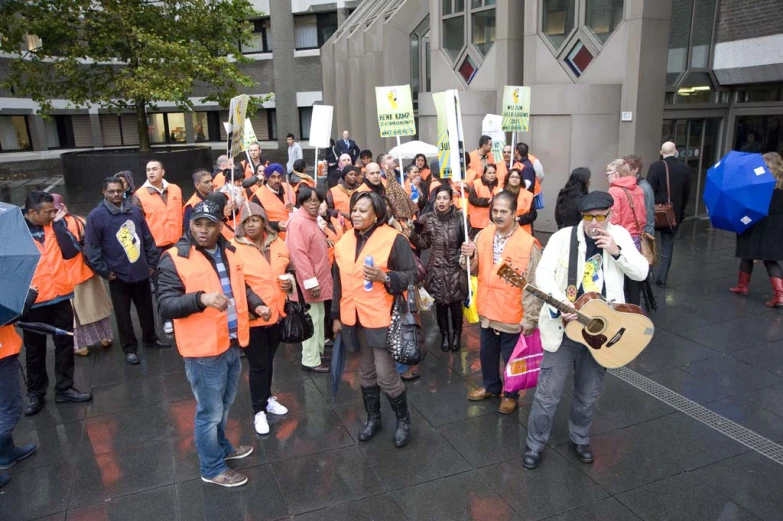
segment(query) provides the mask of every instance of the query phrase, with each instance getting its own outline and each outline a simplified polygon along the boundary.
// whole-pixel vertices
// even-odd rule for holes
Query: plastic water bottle
[[[412,184],[411,185],[411,200],[415,203],[417,203],[419,198],[419,192],[416,186]]]
[[[364,264],[367,266],[374,266],[374,260],[372,256],[369,255],[365,257]],[[367,291],[372,291],[373,287],[373,282],[369,280],[365,280],[364,285],[364,290]]]

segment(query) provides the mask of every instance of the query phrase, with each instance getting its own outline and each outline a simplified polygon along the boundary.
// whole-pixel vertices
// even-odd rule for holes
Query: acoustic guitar
[[[616,368],[624,366],[634,360],[650,343],[654,334],[654,325],[638,305],[607,303],[599,293],[585,293],[573,303],[578,319],[565,324],[565,333],[568,338],[587,347],[597,363],[606,368]],[[565,314],[573,313],[574,309],[530,284],[510,266],[504,263],[498,270],[498,275],[507,282],[526,291]]]

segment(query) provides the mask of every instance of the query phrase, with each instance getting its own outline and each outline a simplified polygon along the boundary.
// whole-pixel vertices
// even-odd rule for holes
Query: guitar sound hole
[[[590,322],[586,327],[589,334],[594,335],[601,333],[605,327],[605,323],[602,319],[598,318],[593,318]]]

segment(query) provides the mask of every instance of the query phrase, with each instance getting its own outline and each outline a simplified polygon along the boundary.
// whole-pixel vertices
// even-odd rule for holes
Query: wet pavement
[[[355,358],[350,355],[337,399],[331,402],[329,376],[301,372],[299,346],[281,346],[276,359],[273,391],[290,412],[286,417],[270,417],[271,433],[262,437],[254,434],[245,363],[238,397],[230,413],[228,435],[232,442],[254,445],[254,455],[231,464],[249,476],[249,484],[233,490],[201,483],[192,437],[194,402],[177,349],[141,351],[141,366],[127,366],[120,348],[94,349],[89,357],[76,359],[76,387],[95,392],[90,404],[55,404],[50,391],[45,409],[35,417],[22,419],[15,432],[17,444],[38,443],[38,453],[11,469],[12,482],[0,491],[1,520],[276,520],[545,520],[783,520],[783,466],[609,374],[593,424],[594,465],[581,465],[568,450],[567,418],[571,400],[569,387],[557,412],[552,437],[538,470],[524,471],[521,461],[532,389],[521,395],[519,412],[506,417],[497,413],[498,401],[467,402],[466,393],[481,384],[477,328],[469,327],[460,352],[442,354],[433,318],[425,313],[429,355],[419,368],[424,377],[407,386],[412,413],[412,443],[397,450],[391,440],[395,420],[386,400],[383,404],[384,427],[374,440],[359,444],[356,433],[364,417]],[[667,290],[656,289],[660,308],[651,315],[658,329],[651,345],[628,367],[777,443],[783,442],[783,312],[763,305],[771,291],[762,265],[756,268],[749,297],[736,297],[726,290],[737,280],[733,236],[698,222],[683,225]],[[90,196],[69,203],[77,213],[91,208]]]

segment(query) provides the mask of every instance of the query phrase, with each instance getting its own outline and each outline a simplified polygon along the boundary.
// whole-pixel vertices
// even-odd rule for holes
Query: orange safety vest
[[[328,240],[332,241],[333,245],[328,248],[328,255],[330,266],[332,266],[334,261],[335,256],[334,252],[335,246],[334,246],[345,233],[345,228],[341,222],[341,219],[336,217],[331,217],[330,222],[334,228],[334,231],[327,225],[324,229],[324,231]]]
[[[535,181],[533,193],[534,196],[539,194],[541,191],[540,182],[537,176],[535,176]],[[528,160],[534,165],[537,159],[534,155],[530,154],[528,154]],[[525,168],[524,164],[519,163],[520,165],[520,169],[524,169]]]
[[[14,325],[5,325],[0,327],[0,359],[20,354],[22,345],[22,339],[15,330]]]
[[[148,188],[143,186],[137,190],[135,194],[141,203],[147,222],[157,247],[167,246],[176,243],[182,235],[183,227],[182,193],[180,188],[173,184],[169,183],[166,189],[167,195],[165,204],[159,192],[150,193]]]
[[[469,219],[471,226],[476,229],[482,229],[487,227],[490,223],[490,214],[489,207],[480,207],[474,206],[468,203],[469,209]],[[473,187],[477,197],[482,198],[491,198],[502,191],[499,184],[490,192],[489,188],[484,185],[483,181],[479,178],[473,182]]]
[[[213,179],[213,187],[215,191],[219,190],[220,188],[226,184],[226,178],[223,172],[218,172]]]
[[[392,306],[394,297],[386,291],[383,283],[374,282],[372,291],[366,291],[364,287],[363,268],[366,256],[373,256],[374,265],[388,273],[387,263],[395,240],[399,232],[383,223],[375,229],[357,257],[356,252],[357,241],[355,233],[346,233],[335,246],[335,260],[339,269],[342,292],[340,303],[340,319],[345,325],[352,326],[356,325],[358,319],[362,326],[368,328],[385,328],[389,326]]]
[[[33,240],[41,255],[31,285],[36,286],[39,292],[34,304],[51,301],[56,298],[65,296],[73,292],[74,285],[71,279],[72,275],[66,264],[56,239],[52,223],[44,227],[44,245],[37,240]]]
[[[469,153],[470,159],[470,169],[474,169],[475,171],[483,173],[483,166],[481,163],[481,158],[479,155],[478,150],[475,150]],[[496,163],[493,155],[491,151],[487,155],[487,164],[495,165]]]
[[[506,324],[520,324],[524,315],[522,303],[522,289],[507,283],[497,275],[498,268],[505,262],[509,264],[520,273],[525,273],[528,267],[531,251],[534,245],[538,245],[538,241],[520,228],[516,229],[506,243],[498,264],[493,263],[493,246],[496,229],[495,224],[490,224],[478,235],[476,244],[479,263],[478,270],[477,309],[480,316],[490,320]]]
[[[246,160],[241,160],[240,163],[244,171],[244,178],[246,179],[255,175],[254,169],[250,162]],[[269,164],[267,160],[264,165],[265,169]],[[258,166],[256,165],[256,170]]]
[[[338,185],[330,189],[334,205],[334,209],[340,212],[350,213],[350,201],[352,193],[348,194],[341,188]],[[345,230],[350,230],[352,227],[352,223],[349,218],[344,220],[343,226]]]
[[[528,213],[529,213],[534,196],[532,193],[525,189],[520,187],[517,203],[517,211],[516,216],[519,217]],[[528,234],[532,235],[532,224],[520,225]]]
[[[64,260],[67,269],[71,278],[71,283],[75,286],[92,278],[95,274],[86,263],[83,254],[79,253],[76,257],[72,259]],[[65,217],[67,228],[76,239],[80,245],[83,243],[85,231],[85,221],[80,217],[68,214]]]
[[[281,186],[284,190],[284,195],[285,203],[284,203],[267,187],[261,187],[253,196],[264,209],[267,215],[268,221],[280,222],[287,221],[290,215],[286,208],[286,204],[293,204],[290,201],[295,200],[290,186],[286,183],[282,183]],[[280,238],[284,240],[285,234],[280,232]]]
[[[234,239],[235,234],[233,226],[233,221],[229,217],[229,221],[223,220],[223,227],[221,231],[221,235],[227,240],[230,241]]]
[[[182,208],[182,213],[184,221],[185,212],[187,208],[191,208],[195,207],[198,203],[203,201],[206,199],[201,197],[197,190],[190,198]]]
[[[286,299],[286,293],[280,288],[279,276],[284,274],[290,262],[289,251],[284,241],[277,237],[269,246],[270,260],[255,246],[232,241],[236,248],[241,261],[244,265],[246,282],[271,310],[271,318],[267,321],[257,317],[249,322],[250,327],[266,326],[272,324],[276,324],[281,318],[285,316],[284,307]]]
[[[307,186],[311,188],[315,188],[315,183],[313,180],[304,178],[299,182],[292,186],[292,188],[294,193],[298,195],[299,189],[303,186]]]
[[[187,317],[173,320],[175,340],[181,356],[196,358],[218,356],[229,349],[230,341],[227,310],[222,312],[208,306],[204,311],[192,314]],[[224,293],[217,273],[210,260],[192,245],[188,257],[179,256],[177,246],[167,250],[173,261],[176,270],[183,284],[185,294],[201,291],[208,293]],[[237,335],[239,344],[243,347],[249,345],[249,321],[245,282],[244,267],[239,255],[227,248],[223,252],[223,262],[228,269],[237,317]]]

